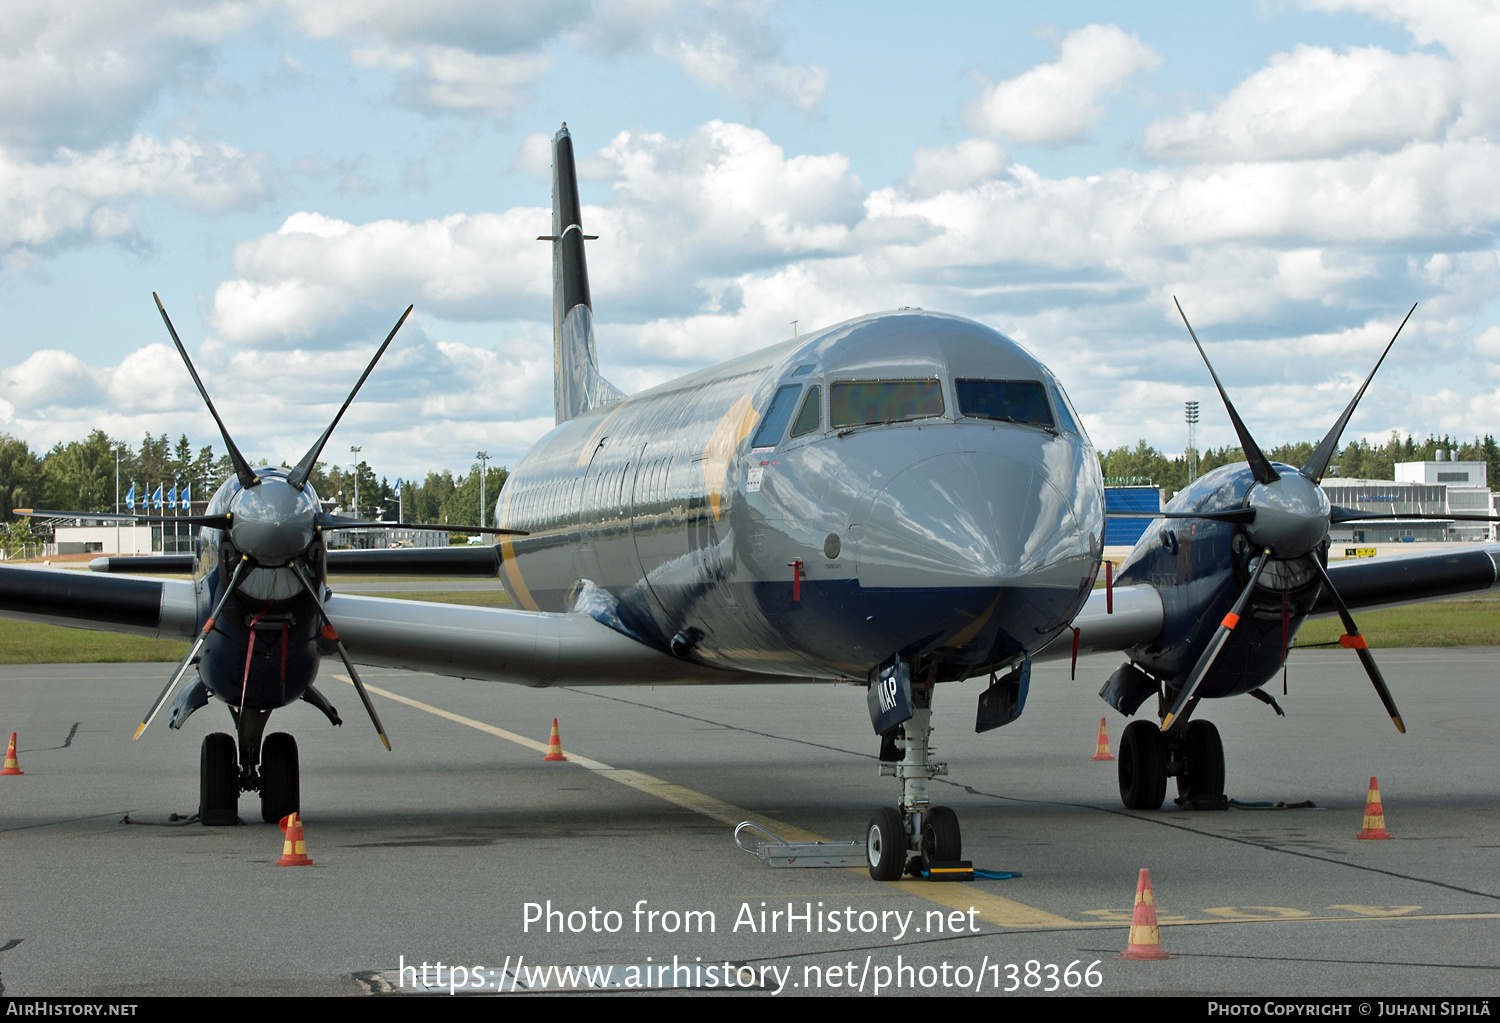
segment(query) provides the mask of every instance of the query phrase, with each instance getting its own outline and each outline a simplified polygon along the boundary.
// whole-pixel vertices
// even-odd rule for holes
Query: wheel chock
[[[19,769],[16,750],[17,740],[17,733],[13,731],[10,736],[9,743],[3,767],[0,771],[0,775],[9,776],[19,776],[25,773]]]
[[[975,879],[975,872],[971,861],[965,860],[956,861],[931,861],[928,866],[920,871],[921,876],[927,880],[936,882],[945,881],[970,881]]]
[[[737,847],[743,851],[757,856],[760,862],[774,868],[860,867],[867,867],[869,863],[866,843],[854,841],[836,842],[786,842],[756,823],[746,820],[735,827],[734,838]],[[741,832],[751,828],[772,840],[758,843],[752,849],[741,837]]]

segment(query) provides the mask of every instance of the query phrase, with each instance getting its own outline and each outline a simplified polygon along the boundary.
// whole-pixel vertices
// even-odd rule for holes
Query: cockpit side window
[[[802,389],[800,385],[794,384],[780,387],[774,396],[752,441],[752,447],[771,447],[778,444],[796,407],[796,399]]]
[[[1045,389],[1039,380],[986,380],[960,379],[954,381],[960,414],[964,416],[1035,425],[1053,428],[1055,421],[1048,403]]]
[[[1060,387],[1054,385],[1052,389],[1057,412],[1063,428],[1076,435],[1083,436],[1083,431],[1074,418],[1069,404]]]
[[[798,415],[792,426],[791,437],[799,437],[816,429],[821,425],[820,386],[811,386],[809,390]]]
[[[830,419],[834,428],[900,421],[943,415],[944,407],[940,383],[937,379],[923,380],[844,381],[831,384]]]

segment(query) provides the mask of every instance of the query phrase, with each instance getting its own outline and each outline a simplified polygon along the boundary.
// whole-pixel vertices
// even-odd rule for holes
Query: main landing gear
[[[881,774],[896,777],[902,785],[900,807],[881,807],[871,816],[866,837],[870,875],[878,881],[897,881],[906,873],[917,875],[935,862],[960,860],[962,855],[960,827],[955,813],[947,807],[930,805],[929,784],[932,778],[948,774],[947,764],[931,760],[931,684],[912,686],[913,715],[884,742],[881,753]]]
[[[238,739],[220,731],[206,736],[202,744],[200,762],[200,821],[213,827],[238,823],[238,801],[241,792],[257,791],[260,795],[262,819],[270,824],[300,809],[299,759],[296,741],[290,734],[278,732],[261,738],[271,711],[240,711],[230,708],[237,725]]]
[[[1217,729],[1211,722],[1198,720],[1188,721],[1185,728],[1165,735],[1153,721],[1141,720],[1130,723],[1122,734],[1118,764],[1119,787],[1123,804],[1129,809],[1157,809],[1164,803],[1168,776],[1177,778],[1178,803],[1200,809],[1227,809],[1224,793],[1225,765],[1222,743]]]

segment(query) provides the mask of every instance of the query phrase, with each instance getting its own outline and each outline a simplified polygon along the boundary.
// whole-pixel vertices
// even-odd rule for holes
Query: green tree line
[[[97,429],[84,440],[58,444],[46,452],[33,451],[26,441],[0,433],[0,512],[7,523],[15,520],[14,508],[41,508],[103,513],[115,510],[117,459],[120,508],[132,483],[136,484],[137,511],[141,509],[146,496],[162,484],[164,495],[174,487],[190,486],[194,506],[198,511],[233,470],[227,455],[215,456],[212,444],[194,449],[185,434],[173,445],[166,434],[153,437],[148,431],[138,448],[111,438]],[[429,472],[424,482],[406,481],[401,503],[405,521],[479,526],[480,468],[476,462],[469,472],[455,476],[451,471]],[[366,520],[396,520],[398,508],[394,485],[363,461],[352,467],[319,462],[309,479],[319,496]],[[486,522],[493,525],[493,507],[509,474],[505,468],[490,466],[485,474]],[[356,479],[359,505],[355,509]]]
[[[1487,462],[1489,483],[1493,487],[1500,478],[1500,446],[1493,435],[1461,443],[1446,435],[1439,437],[1430,435],[1423,441],[1394,431],[1383,445],[1373,445],[1362,439],[1352,441],[1336,451],[1331,460],[1327,476],[1393,480],[1396,462],[1433,460],[1436,450],[1446,450],[1451,461]],[[1120,447],[1100,454],[1104,475],[1111,477],[1147,477],[1163,489],[1165,497],[1169,498],[1188,483],[1188,468],[1186,455],[1170,458],[1141,439],[1134,448]],[[1264,452],[1270,460],[1301,466],[1313,452],[1316,441],[1281,444]],[[1238,445],[1206,450],[1199,455],[1199,476],[1225,464],[1245,461]]]

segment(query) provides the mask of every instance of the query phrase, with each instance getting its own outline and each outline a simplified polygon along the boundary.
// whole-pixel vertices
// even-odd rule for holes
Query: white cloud
[[[1274,55],[1267,66],[1243,81],[1212,110],[1159,121],[1147,129],[1142,151],[1152,158],[1213,161],[1298,159],[1335,156],[1364,149],[1394,151],[1414,142],[1439,140],[1458,113],[1462,87],[1460,73],[1451,61],[1424,52],[1400,56],[1375,47],[1357,48],[1339,55],[1324,47],[1298,46],[1292,52]]]
[[[310,212],[291,215],[278,231],[235,247],[235,278],[218,286],[209,320],[219,339],[238,345],[281,348],[312,342],[318,347],[342,347],[354,335],[391,319],[410,301],[422,311],[455,319],[502,319],[518,298],[528,300],[531,313],[544,308],[550,289],[550,252],[534,239],[548,228],[545,210],[518,208],[502,214],[452,215],[441,220],[412,223],[384,220],[358,226]]]
[[[904,181],[905,186],[915,194],[929,196],[952,190],[965,188],[979,181],[995,177],[1009,165],[1009,157],[1003,149],[989,139],[969,138],[950,146],[935,149],[919,144],[913,156],[913,170]]]
[[[244,153],[226,144],[179,138],[168,142],[139,134],[122,146],[112,146],[86,153],[61,150],[53,160],[33,163],[0,150],[0,249],[15,258],[18,250],[32,250],[74,241],[117,239],[135,234],[136,200],[161,195],[204,212],[215,213],[255,204],[268,193],[261,174],[264,156]]]
[[[1136,76],[1159,67],[1162,58],[1153,49],[1114,25],[1091,24],[1068,34],[1059,45],[1056,60],[1036,67],[1012,79],[987,85],[963,110],[964,124],[979,134],[1002,137],[1018,145],[1061,146],[1088,140],[1105,112],[1099,102],[1102,93],[1117,90]]]
[[[208,69],[217,42],[259,20],[266,6],[263,0],[218,0],[206,4],[188,0],[78,0],[64,4],[44,0],[9,0],[0,7],[0,110],[0,146],[49,154],[56,146],[92,147],[133,134],[138,119],[163,91]]]

